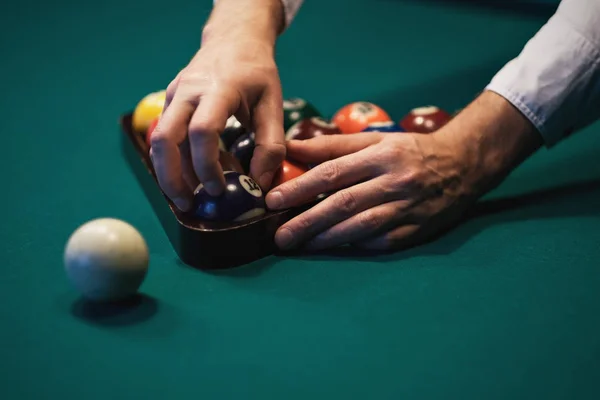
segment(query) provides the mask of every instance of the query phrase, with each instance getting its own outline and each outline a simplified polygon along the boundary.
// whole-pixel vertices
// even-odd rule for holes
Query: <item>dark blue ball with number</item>
[[[366,128],[361,132],[381,132],[385,133],[394,132],[404,132],[404,129],[401,128],[400,125],[393,121],[388,121],[384,122],[373,122]]]
[[[209,221],[234,222],[238,222],[250,219],[266,213],[266,208],[265,197],[259,185],[253,179],[246,175],[231,171],[228,171],[224,174],[226,183],[224,192],[218,196],[212,196],[207,193],[202,183],[196,189],[194,193],[194,210],[195,216],[199,219]]]

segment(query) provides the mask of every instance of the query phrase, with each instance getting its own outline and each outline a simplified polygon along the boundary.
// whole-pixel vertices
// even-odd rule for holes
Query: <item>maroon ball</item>
[[[323,135],[341,134],[341,130],[334,124],[320,117],[311,117],[299,121],[290,127],[286,133],[286,140],[304,140]]]
[[[413,109],[410,113],[405,116],[399,123],[402,128],[408,132],[423,133],[430,133],[439,129],[452,119],[452,115],[446,111],[434,106],[427,106]]]

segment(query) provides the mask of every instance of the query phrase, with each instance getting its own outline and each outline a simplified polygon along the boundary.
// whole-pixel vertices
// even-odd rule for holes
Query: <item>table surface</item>
[[[226,398],[529,399],[600,398],[600,221],[600,125],[591,126],[552,149],[544,149],[525,163],[479,204],[477,216],[433,243],[395,254],[353,259],[340,254],[267,258],[238,269],[220,273],[200,272],[179,263],[169,241],[121,153],[118,118],[148,92],[164,88],[197,50],[199,33],[213,2],[108,0],[90,5],[84,2],[17,3],[6,6],[0,18],[3,86],[1,130],[4,148],[0,168],[4,176],[0,231],[0,342],[2,346],[0,382],[4,399],[81,398]],[[305,97],[328,116],[347,102],[366,100],[380,104],[398,119],[412,107],[432,103],[453,111],[464,106],[545,22],[553,10],[541,6],[505,8],[449,2],[373,0],[307,1],[294,23],[280,39],[277,54],[285,96]],[[63,248],[71,232],[87,220],[106,216],[124,219],[137,227],[149,243],[151,263],[140,304],[124,313],[92,313],[67,282],[62,263]]]

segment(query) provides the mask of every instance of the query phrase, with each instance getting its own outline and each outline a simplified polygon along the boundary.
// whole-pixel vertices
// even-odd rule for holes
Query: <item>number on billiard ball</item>
[[[288,140],[304,140],[323,135],[341,134],[340,129],[334,124],[320,117],[313,117],[309,118],[306,118],[296,123],[286,132],[285,139]]]
[[[426,106],[424,107],[419,107],[412,110],[400,121],[400,125],[406,132],[425,133],[431,133],[438,130],[452,119],[452,115],[446,111],[436,106]]]
[[[284,124],[284,131],[288,130],[297,122],[307,118],[316,117],[320,117],[321,115],[315,107],[304,99],[295,97],[283,100]]]
[[[362,101],[349,104],[343,107],[336,112],[332,118],[332,122],[339,127],[342,133],[348,134],[362,132],[370,123],[377,122],[383,122],[392,120],[389,114],[379,106],[369,102]]]
[[[224,173],[226,184],[224,192],[218,196],[212,196],[208,194],[201,183],[194,192],[194,214],[198,219],[208,221],[233,222],[245,221],[264,214],[266,210],[265,198],[260,187],[253,179],[246,175],[233,171],[228,171]]]

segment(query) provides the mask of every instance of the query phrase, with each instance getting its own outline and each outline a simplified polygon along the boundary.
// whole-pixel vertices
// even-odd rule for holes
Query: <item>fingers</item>
[[[398,228],[371,238],[352,243],[356,247],[368,250],[399,250],[403,248],[408,248],[420,243],[421,238],[419,238],[420,226],[416,224],[398,226]]]
[[[286,150],[283,126],[283,101],[280,95],[271,95],[262,100],[255,109],[253,116],[256,146],[253,155],[250,167],[250,175],[255,178],[263,190],[267,191],[270,186],[275,173],[286,156]]]
[[[287,153],[289,157],[304,163],[319,163],[341,157],[350,154],[355,153],[379,142],[384,137],[380,134],[375,132],[365,132],[365,133],[329,135],[318,136],[307,140],[292,140],[287,143]]]
[[[283,249],[288,249],[312,239],[316,234],[318,243],[343,240],[345,235],[357,235],[357,225],[368,225],[369,232],[375,234],[374,230],[391,218],[393,212],[398,210],[398,205],[384,205],[388,202],[393,200],[396,196],[392,190],[387,189],[384,178],[377,178],[336,192],[310,209],[289,221],[280,228],[275,236],[276,244]],[[383,218],[389,216],[369,213],[372,208],[381,204],[385,206],[390,218]],[[372,216],[371,220],[362,220],[366,216]],[[352,221],[349,226],[345,220]]]
[[[397,200],[366,209],[318,234],[309,241],[303,247],[309,250],[320,250],[368,239],[381,234],[397,224],[401,223],[405,216],[408,202],[405,200]]]
[[[166,92],[165,104],[164,104],[162,113],[164,113],[172,101],[175,95],[183,70],[177,74],[177,75],[170,83],[167,87]]]
[[[180,150],[182,167],[182,174],[185,181],[192,192],[197,188],[200,182],[195,173],[193,166],[191,155],[191,151],[190,147],[189,140],[186,139],[180,146]]]
[[[174,101],[171,105],[163,114],[151,137],[152,160],[159,185],[163,191],[181,211],[188,211],[191,206],[192,194],[193,194],[183,176],[182,165],[182,159],[179,146],[186,138],[188,124],[194,109],[192,105],[184,101]]]
[[[266,199],[267,206],[271,209],[284,209],[301,205],[315,199],[321,194],[336,191],[372,177],[376,171],[377,166],[373,163],[374,158],[368,150],[346,156],[320,164],[296,178],[283,183],[267,194]]]
[[[194,172],[209,194],[215,196],[221,194],[225,184],[222,168],[219,162],[219,144],[220,134],[224,128],[227,120],[237,109],[239,105],[239,97],[222,92],[206,95],[201,98],[197,108],[192,117],[189,126],[189,138],[191,149],[191,156]]]

